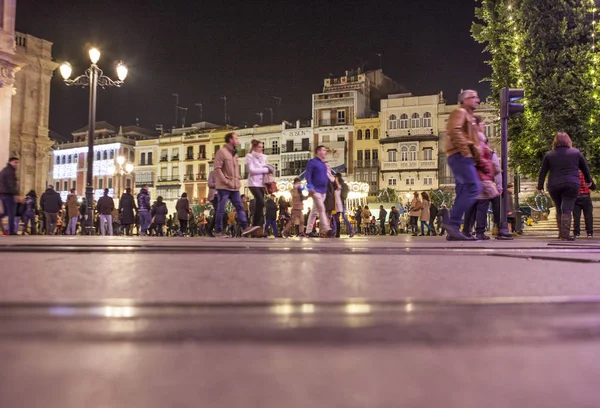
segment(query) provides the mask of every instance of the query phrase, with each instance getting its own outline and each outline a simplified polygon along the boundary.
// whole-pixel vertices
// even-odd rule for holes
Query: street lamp
[[[123,191],[123,187],[125,183],[125,177],[133,172],[134,167],[135,166],[131,163],[126,162],[125,156],[118,156],[116,159],[118,166],[112,165],[109,169],[109,173],[115,175],[119,174],[121,177],[120,184],[121,196]],[[116,190],[119,191],[119,189]]]
[[[96,113],[97,87],[105,88],[112,87],[119,87],[123,84],[128,72],[127,67],[121,62],[119,62],[116,69],[118,78],[116,81],[104,75],[103,71],[96,65],[100,59],[101,53],[97,48],[90,48],[89,54],[91,65],[84,74],[70,80],[72,72],[72,67],[68,62],[64,62],[60,67],[60,72],[67,86],[72,86],[89,87],[90,91],[89,104],[88,131],[88,142],[87,163],[86,186],[85,194],[88,205],[87,228],[87,234],[93,234],[93,201],[94,197],[93,190],[93,171],[94,149],[94,140]]]

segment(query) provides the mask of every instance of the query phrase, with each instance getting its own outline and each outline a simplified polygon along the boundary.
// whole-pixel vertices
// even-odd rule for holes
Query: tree
[[[594,41],[595,27],[594,22],[595,6],[591,0],[483,0],[475,12],[476,21],[472,26],[472,35],[475,40],[486,45],[483,51],[491,53],[491,59],[487,63],[492,67],[492,76],[483,80],[491,81],[491,100],[497,104],[500,89],[505,86],[526,88],[526,108],[523,116],[511,120],[509,135],[511,166],[526,175],[537,176],[544,153],[550,149],[556,131],[565,131],[570,135],[575,146],[583,151],[596,174],[600,169],[599,128],[596,118],[600,112],[595,67],[598,60],[595,54]]]

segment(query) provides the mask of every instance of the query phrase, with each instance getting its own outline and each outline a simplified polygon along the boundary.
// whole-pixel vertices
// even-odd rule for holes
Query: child
[[[292,201],[292,205],[291,218],[287,223],[281,235],[285,238],[289,237],[289,231],[294,225],[298,226],[298,230],[296,231],[296,235],[304,237],[305,233],[300,231],[304,223],[303,220],[303,203],[304,197],[302,193],[303,189],[302,184],[300,178],[295,178],[294,181],[293,187],[291,191]]]

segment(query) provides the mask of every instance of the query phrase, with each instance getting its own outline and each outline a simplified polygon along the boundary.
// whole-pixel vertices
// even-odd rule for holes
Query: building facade
[[[369,118],[355,118],[354,125],[354,139],[351,144],[353,149],[351,156],[355,158],[352,168],[353,173],[348,175],[355,181],[369,184],[369,195],[376,195],[379,189],[379,171],[380,133],[381,124],[379,114]]]
[[[16,32],[16,56],[22,61],[23,67],[15,74],[14,83],[15,91],[12,97],[12,107],[10,125],[10,155],[20,158],[20,166],[18,170],[19,187],[22,193],[26,193],[32,189],[39,192],[43,190],[48,181],[48,162],[46,158],[54,142],[49,137],[49,123],[50,84],[53,72],[58,65],[51,59],[52,43],[30,35]]]
[[[136,141],[157,138],[157,133],[152,131],[135,126],[120,127],[119,129],[107,122],[97,122],[95,126],[94,147],[93,178],[94,197],[97,199],[102,196],[104,188],[108,188],[112,197],[119,198],[125,188],[133,188],[135,181],[135,171],[129,173],[120,171],[129,163],[133,164],[135,160],[135,147]],[[74,142],[56,144],[50,155],[50,171],[49,178],[56,191],[65,199],[70,189],[75,188],[78,195],[84,195],[86,186],[88,145],[87,138],[88,126],[72,132]],[[123,157],[123,164],[118,163],[119,157]]]

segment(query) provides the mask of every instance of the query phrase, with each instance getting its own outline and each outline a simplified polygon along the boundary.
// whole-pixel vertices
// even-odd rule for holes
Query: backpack
[[[345,183],[343,183],[341,189],[341,199],[344,201],[346,201],[347,197],[348,197],[349,189],[348,185]]]

